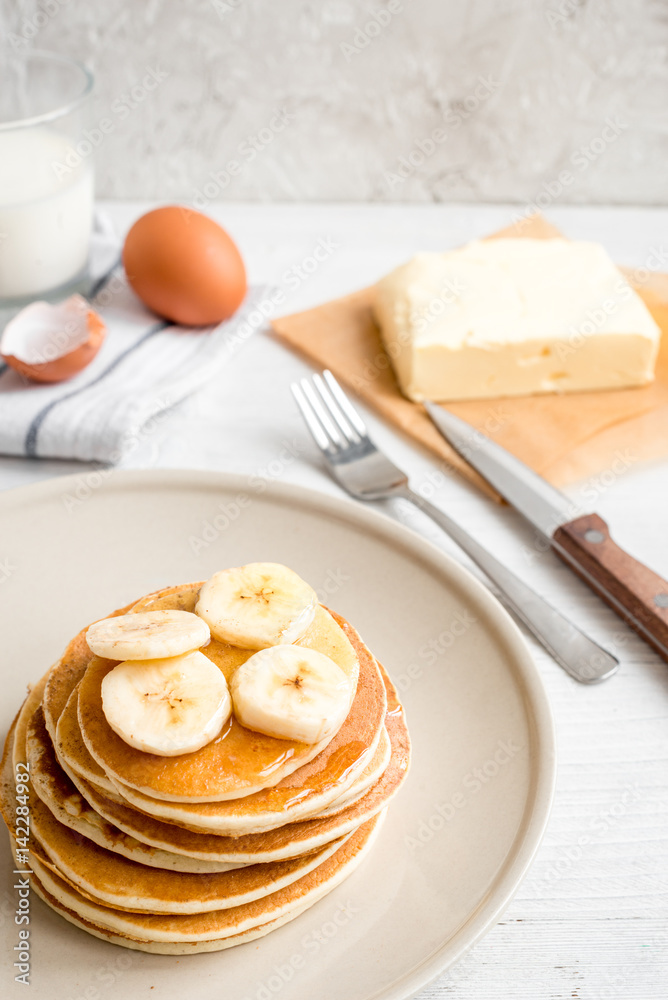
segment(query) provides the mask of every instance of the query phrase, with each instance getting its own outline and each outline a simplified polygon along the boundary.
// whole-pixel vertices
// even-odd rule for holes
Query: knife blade
[[[451,446],[548,540],[553,550],[573,570],[629,625],[668,662],[668,582],[624,551],[612,540],[607,524],[595,513],[584,514],[563,494],[532,469],[501,446],[460,418],[430,401],[424,401],[425,409],[438,430]]]

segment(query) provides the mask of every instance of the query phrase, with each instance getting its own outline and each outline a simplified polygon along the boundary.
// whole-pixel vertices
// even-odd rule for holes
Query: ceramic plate
[[[156,588],[208,576],[219,568],[257,560],[286,562],[316,587],[322,600],[352,621],[401,689],[414,748],[410,778],[393,804],[372,854],[351,878],[298,919],[260,940],[224,952],[179,958],[141,954],[104,943],[71,926],[32,896],[30,932],[32,1000],[102,999],[115,996],[177,1000],[196,994],[199,1000],[314,1000],[404,1000],[416,994],[458,958],[498,919],[530,864],[546,825],[553,789],[555,751],[551,719],[543,688],[521,634],[502,608],[468,572],[412,532],[361,506],[297,488],[213,473],[169,470],[86,474],[46,482],[0,495],[2,644],[2,729],[4,735],[29,682],[37,680],[75,632],[88,622]],[[3,850],[0,912],[3,997],[25,996],[24,987],[13,983],[16,894],[8,850]]]

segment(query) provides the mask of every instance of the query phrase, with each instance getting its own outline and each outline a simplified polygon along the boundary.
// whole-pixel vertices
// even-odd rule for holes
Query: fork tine
[[[307,400],[314,414],[328,438],[330,446],[338,449],[344,446],[345,442],[341,434],[315,390],[313,384],[309,378],[302,378],[299,384],[304,396]]]
[[[321,451],[326,452],[332,450],[332,445],[310,404],[304,395],[300,386],[296,383],[292,383],[291,390],[303,418],[317,446]]]
[[[360,441],[359,436],[349,423],[345,415],[339,407],[336,401],[332,396],[320,375],[316,374],[312,377],[312,382],[317,392],[329,415],[335,423],[338,429],[344,436],[346,443],[356,444]]]
[[[336,379],[330,370],[327,369],[323,371],[323,377],[332,395],[337,402],[360,437],[364,437],[368,434],[366,425],[356,409],[354,407]]]

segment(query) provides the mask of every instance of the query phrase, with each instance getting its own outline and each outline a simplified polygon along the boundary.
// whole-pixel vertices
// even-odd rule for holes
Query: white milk
[[[87,262],[93,210],[93,173],[91,161],[78,157],[65,137],[45,127],[24,127],[0,133],[0,298],[10,299],[39,294],[62,286],[81,273]]]

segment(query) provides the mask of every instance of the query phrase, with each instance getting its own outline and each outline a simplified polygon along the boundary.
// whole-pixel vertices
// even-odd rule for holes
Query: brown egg
[[[40,301],[32,303],[23,309],[7,323],[0,341],[0,355],[7,365],[31,380],[42,383],[52,383],[65,380],[79,373],[93,360],[101,346],[106,333],[106,328],[101,318],[80,295],[75,295],[55,305]]]
[[[133,225],[126,238],[123,253],[123,262],[129,283],[135,292],[150,309],[176,323],[196,326],[217,323],[230,317],[241,304],[247,289],[246,273],[242,257],[236,245],[224,229],[208,216],[186,207],[166,206],[148,212]]]

